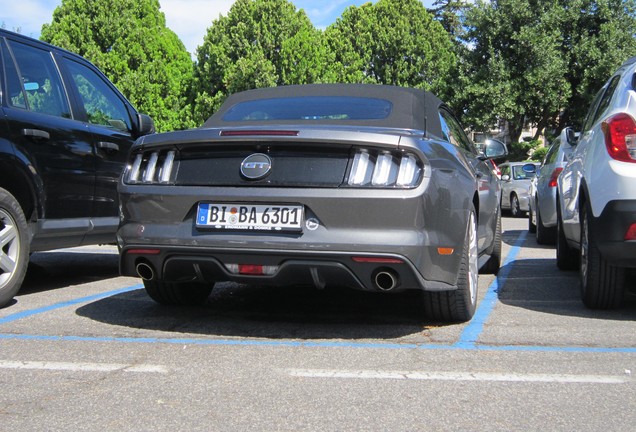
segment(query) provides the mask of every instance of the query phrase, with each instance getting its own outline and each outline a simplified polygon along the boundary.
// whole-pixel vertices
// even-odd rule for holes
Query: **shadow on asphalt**
[[[180,307],[164,306],[157,304],[148,297],[143,289],[114,296],[91,303],[78,309],[77,314],[103,323],[141,329],[204,335],[278,339],[391,339],[426,332],[426,324],[417,293],[384,294],[364,292],[340,288],[319,290],[302,287],[266,287],[219,283],[205,305],[198,307]]]
[[[117,277],[119,276],[118,255],[114,253],[67,252],[56,251],[54,252],[41,252],[32,254],[24,281],[17,297],[21,295],[53,290],[67,287],[73,285],[83,284]]]
[[[498,298],[501,303],[516,307],[548,314],[606,320],[627,321],[636,321],[636,298],[633,282],[628,287],[623,306],[615,310],[606,311],[587,309],[581,301],[578,271],[562,271],[557,268],[555,259],[536,259],[516,259],[510,266],[505,280],[498,290]],[[528,246],[542,248],[531,240],[534,244]],[[633,281],[633,277],[627,279]]]

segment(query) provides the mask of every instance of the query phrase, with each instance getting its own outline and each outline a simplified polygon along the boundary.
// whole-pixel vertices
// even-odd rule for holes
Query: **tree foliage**
[[[326,40],[335,56],[336,79],[341,82],[362,82],[414,87],[431,90],[441,95],[447,90],[448,77],[456,61],[450,37],[439,22],[435,21],[419,0],[379,0],[376,4],[366,3],[359,7],[352,6],[346,9],[342,16],[325,31]]]
[[[281,85],[314,83],[330,80],[330,54],[320,32],[312,25],[304,11],[299,11],[289,0],[236,0],[227,16],[218,17],[208,29],[202,46],[198,47],[194,90],[196,101],[196,118],[202,121],[212,114],[229,94],[248,89]]]
[[[107,0],[62,0],[62,4],[55,9],[52,22],[42,27],[41,39],[82,55],[98,66],[137,108],[153,117],[158,130],[169,130],[180,129],[194,126],[187,98],[193,72],[193,63],[183,44],[174,32],[168,29],[158,0],[121,0],[114,2]]]
[[[464,41],[468,47],[458,88],[462,89],[458,97],[464,103],[469,123],[477,129],[487,129],[502,119],[508,123],[511,141],[517,141],[526,122],[537,126],[537,136],[547,128],[563,127],[565,122],[577,122],[581,120],[593,94],[619,65],[630,55],[636,54],[636,44],[633,36],[636,32],[635,0],[479,0],[466,13],[467,32]]]

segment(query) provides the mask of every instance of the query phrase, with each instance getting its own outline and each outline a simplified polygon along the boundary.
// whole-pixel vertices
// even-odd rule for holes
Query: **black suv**
[[[137,137],[154,132],[154,124],[149,116],[140,114],[95,66],[76,54],[24,36],[0,29],[0,306],[6,305],[19,289],[26,271],[30,252],[91,244],[114,243],[119,219],[117,183],[126,161],[129,148]]]

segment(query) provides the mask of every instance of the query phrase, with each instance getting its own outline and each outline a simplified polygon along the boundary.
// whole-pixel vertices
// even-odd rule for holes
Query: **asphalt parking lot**
[[[272,288],[220,284],[205,306],[193,308],[162,307],[149,300],[137,279],[118,276],[116,249],[109,246],[33,254],[26,282],[14,303],[0,310],[0,377],[4,390],[0,399],[0,420],[6,430],[481,430],[634,430],[636,394],[632,374],[636,369],[636,300],[630,293],[624,307],[616,311],[585,310],[579,299],[577,274],[557,271],[553,248],[539,246],[527,232],[527,219],[504,218],[504,265],[498,277],[480,275],[480,300],[475,318],[467,324],[440,325],[425,319],[414,295],[380,295],[329,289],[320,291],[301,288]]]

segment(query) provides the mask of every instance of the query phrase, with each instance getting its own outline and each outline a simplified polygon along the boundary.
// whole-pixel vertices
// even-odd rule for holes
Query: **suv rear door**
[[[133,119],[137,121],[134,109],[106,78],[87,63],[70,56],[62,55],[60,61],[63,65],[71,91],[78,102],[80,116],[84,119],[91,134],[96,162],[95,171],[93,217],[94,229],[106,228],[110,233],[118,224],[118,205],[117,184],[126,162],[129,150],[134,140],[133,133]]]

